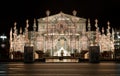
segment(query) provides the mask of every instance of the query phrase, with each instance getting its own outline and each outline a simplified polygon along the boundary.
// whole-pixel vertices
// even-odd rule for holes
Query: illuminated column
[[[15,21],[14,25],[14,29],[13,38],[14,36],[13,41],[14,41],[13,44],[13,51],[16,51],[16,41],[17,37],[16,39],[17,35],[17,31],[16,27],[17,23]]]
[[[76,48],[76,22],[74,21],[75,30],[74,34],[75,44],[75,50]],[[75,15],[76,17],[77,11],[74,10],[73,13],[74,17]],[[75,20],[76,20],[76,19],[75,18]]]
[[[110,28],[111,30],[110,26],[110,22],[108,20],[107,25],[108,25],[107,30],[107,34],[110,38]]]
[[[71,34],[70,37],[70,51],[72,51],[71,42]]]
[[[51,48],[51,57],[52,55],[52,46]]]
[[[52,39],[51,37],[52,41],[52,57],[53,55],[53,50],[54,52],[53,47],[53,37],[54,39],[53,35],[54,31],[54,27],[52,27]]]
[[[55,52],[55,44],[54,46],[55,41],[54,43],[55,39],[54,41],[55,37],[54,39],[55,34],[54,33],[55,27],[53,27],[53,49]]]
[[[48,10],[46,11],[47,19],[47,38],[48,36],[48,18],[50,14],[50,11]],[[46,40],[46,45],[47,45],[47,41]],[[48,46],[45,47],[47,48]],[[47,39],[48,41],[48,38]]]
[[[76,30],[76,24],[75,27],[75,36],[74,34],[75,40],[75,49],[77,49],[76,46],[76,38],[77,40],[76,33],[77,35]]]
[[[12,29],[11,27],[10,34],[10,43],[12,40]]]
[[[91,31],[90,19],[88,19],[88,31]]]
[[[88,30],[88,34],[87,35],[89,39],[89,43],[88,46],[92,45],[91,44],[91,28],[90,19],[88,19],[88,28],[87,26]]]
[[[44,54],[46,51],[46,43],[45,36],[42,37],[44,37],[43,41],[44,39]]]
[[[78,43],[78,51],[80,54],[80,38],[79,36]]]
[[[13,59],[13,54],[12,53],[13,49],[13,45],[12,42],[13,44],[12,39],[13,41],[12,36],[12,29],[11,27],[10,34],[10,58]]]
[[[100,50],[101,48],[100,52],[103,52],[104,51],[102,46],[103,42],[102,44],[103,40],[101,43]],[[102,37],[104,34],[104,27],[102,27]]]
[[[29,20],[26,20],[26,30],[25,28],[26,35],[27,40],[28,38],[28,30],[29,24]]]
[[[47,43],[47,37],[45,40],[46,44],[45,42],[46,46],[46,52],[47,50],[47,46],[48,48]]]
[[[95,42],[96,40],[95,45],[98,45],[99,39],[99,29],[98,24],[98,20],[96,18],[95,22],[96,32],[96,37]]]
[[[73,36],[71,36],[70,44],[71,46],[71,53],[73,53],[73,47],[74,43],[73,40]]]
[[[73,44],[72,47],[71,53],[73,53]]]
[[[36,19],[34,19],[33,31],[35,32],[37,27],[36,24]]]
[[[16,27],[17,23],[15,21],[14,26],[14,33],[13,34],[15,40],[17,35],[17,31]]]
[[[34,53],[36,49],[37,51],[37,48],[36,45],[37,47],[36,42],[36,27],[37,29],[36,23],[36,19],[34,19],[33,29],[34,33]]]
[[[46,11],[47,19],[47,37],[48,35],[48,18],[50,14],[50,11],[48,10]]]
[[[70,36],[70,25],[69,27],[69,52],[70,50],[70,46],[71,48],[70,43],[70,39],[71,41]]]
[[[12,29],[11,27],[10,34],[10,53],[12,50],[12,43],[11,45],[12,41]]]

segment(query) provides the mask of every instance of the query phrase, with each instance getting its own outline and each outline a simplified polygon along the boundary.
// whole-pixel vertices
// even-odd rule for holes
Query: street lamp
[[[8,36],[5,36],[4,34],[0,36],[0,37],[2,40],[3,41],[8,38],[6,37]]]
[[[7,45],[3,42],[7,39],[7,36],[5,36],[4,34],[0,36],[1,41],[2,39],[1,47],[3,48]]]

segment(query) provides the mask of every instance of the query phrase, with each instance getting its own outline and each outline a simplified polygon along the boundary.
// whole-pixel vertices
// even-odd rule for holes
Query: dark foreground
[[[107,63],[105,62],[93,64],[91,63],[41,63],[39,62],[26,64],[21,62],[12,62],[8,63],[0,63],[0,76],[120,76],[120,64],[118,63],[112,63],[114,62]]]

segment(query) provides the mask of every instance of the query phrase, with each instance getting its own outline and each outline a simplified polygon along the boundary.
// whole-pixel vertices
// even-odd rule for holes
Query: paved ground
[[[39,62],[31,64],[27,64],[20,62],[13,62],[9,63],[0,63],[0,76],[120,76],[120,64],[116,63],[118,64],[114,63],[101,63],[97,64],[87,63],[41,63]]]

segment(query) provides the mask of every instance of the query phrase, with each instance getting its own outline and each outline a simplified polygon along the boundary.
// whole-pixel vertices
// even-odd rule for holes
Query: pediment
[[[51,15],[47,17],[37,19],[39,23],[40,22],[53,22],[53,23],[61,21],[65,21],[70,23],[73,22],[86,22],[86,19],[84,18],[82,18],[75,16],[63,13],[64,12],[60,12],[60,13],[53,15]]]

